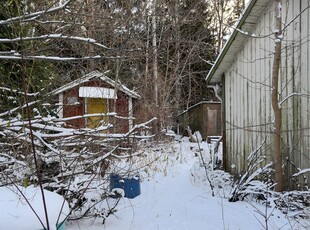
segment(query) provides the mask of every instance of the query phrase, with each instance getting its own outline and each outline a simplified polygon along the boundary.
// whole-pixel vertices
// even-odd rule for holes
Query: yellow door
[[[100,98],[87,98],[87,114],[91,114],[102,113],[106,114],[107,112],[107,106],[106,99]],[[93,117],[89,117],[87,120],[87,127],[90,128],[95,128],[99,126],[101,125],[99,124],[103,124],[106,118],[105,116],[95,116]]]

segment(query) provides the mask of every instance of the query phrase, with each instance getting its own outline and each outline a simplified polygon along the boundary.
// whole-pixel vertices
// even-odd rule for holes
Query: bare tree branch
[[[279,106],[280,108],[282,104],[291,97],[297,96],[310,97],[310,95],[306,94],[298,93],[293,93],[287,96],[279,102]]]
[[[93,56],[77,57],[68,57],[48,56],[43,56],[45,55],[37,56],[31,56],[16,54],[14,55],[0,55],[0,59],[5,60],[41,60],[57,62],[68,62],[81,61],[97,59],[111,59],[109,60],[116,59],[114,60],[121,59],[126,59],[130,57],[125,56],[105,56],[97,55]]]
[[[50,34],[46,35],[37,36],[29,37],[19,37],[10,39],[8,38],[0,38],[0,43],[11,43],[25,41],[30,41],[39,40],[52,39],[71,40],[92,44],[101,48],[109,49],[108,47],[104,45],[99,43],[95,40],[91,38],[80,37],[76,36],[68,36],[60,34]]]
[[[35,12],[33,13],[27,14],[20,16],[15,17],[4,20],[0,20],[0,26],[3,25],[5,25],[17,22],[28,22],[37,19],[37,18],[47,14],[50,14],[56,12],[65,8],[72,0],[69,0],[67,1],[61,5],[57,7],[52,8],[47,10]]]

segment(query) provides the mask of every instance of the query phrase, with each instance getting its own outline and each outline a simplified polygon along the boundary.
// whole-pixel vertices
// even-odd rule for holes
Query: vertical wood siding
[[[266,162],[272,161],[273,157],[272,147],[273,141],[273,113],[271,105],[271,88],[274,42],[273,30],[274,26],[274,2],[272,1],[256,24],[253,33],[263,38],[248,38],[236,57],[234,63],[225,73],[225,104],[227,159],[227,167],[234,173],[240,173],[245,170],[247,157],[251,151],[266,141],[265,145],[260,151],[267,155]],[[303,177],[294,177],[294,180],[290,179],[292,174],[296,173],[303,169],[310,168],[310,60],[310,9],[305,10],[300,16],[296,17],[302,11],[309,6],[310,0],[289,0],[283,2],[283,20],[286,24],[282,46],[282,56],[279,87],[280,100],[284,100],[282,104],[283,128],[282,136],[283,144],[284,162],[286,166],[286,184],[290,187],[294,187],[297,181],[302,182]]]

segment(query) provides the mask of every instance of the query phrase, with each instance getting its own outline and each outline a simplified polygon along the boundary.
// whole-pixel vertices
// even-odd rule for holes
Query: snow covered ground
[[[289,219],[281,212],[273,207],[268,208],[260,202],[253,201],[251,202],[240,201],[236,202],[228,202],[227,198],[231,189],[228,179],[229,175],[221,171],[209,171],[209,177],[215,187],[215,196],[212,196],[212,191],[209,183],[206,179],[205,171],[201,164],[199,156],[199,149],[197,143],[190,143],[187,138],[183,138],[173,144],[162,144],[150,146],[144,149],[145,163],[150,165],[150,167],[141,168],[140,173],[142,178],[141,187],[141,194],[134,199],[122,198],[117,208],[117,212],[107,218],[103,225],[101,218],[91,219],[87,219],[67,222],[66,230],[95,230],[99,229],[120,230],[186,230],[190,229],[197,230],[203,229],[214,230],[220,230],[277,229],[310,229],[310,219],[297,220]],[[204,142],[200,144],[200,150],[205,157],[209,159],[209,153],[208,144]]]
[[[38,187],[36,188],[30,186],[26,188],[18,186],[19,187],[11,186],[7,186],[3,187],[0,187],[0,229],[25,230],[36,230],[43,229],[42,225],[39,220],[40,219],[45,226],[45,218],[43,205],[41,193]],[[51,230],[55,230],[57,225],[59,230],[61,225],[61,224],[66,217],[69,212],[69,205],[65,202],[63,197],[55,193],[45,190],[44,192],[45,196],[47,209],[49,220]],[[38,215],[37,217],[35,213]]]

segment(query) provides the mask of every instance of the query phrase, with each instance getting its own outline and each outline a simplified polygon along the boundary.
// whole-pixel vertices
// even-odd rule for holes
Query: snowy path
[[[229,203],[226,198],[222,198],[219,193],[214,197],[212,197],[210,188],[206,182],[194,180],[193,173],[203,173],[203,169],[197,169],[198,158],[194,154],[195,146],[191,143],[182,143],[183,146],[175,147],[182,152],[182,163],[176,156],[181,153],[176,152],[173,154],[169,153],[169,163],[165,160],[160,164],[165,165],[166,173],[160,172],[141,183],[141,195],[133,199],[123,198],[115,215],[107,218],[105,225],[102,225],[101,220],[85,220],[73,223],[68,223],[67,230],[79,229],[88,230],[106,229],[113,230],[188,230],[201,230],[205,229],[212,230],[234,230],[263,229],[264,218],[257,212],[259,208],[264,213],[264,207],[256,203],[252,204],[245,202]],[[271,214],[268,224],[269,229],[301,229],[295,226],[291,228],[289,223],[282,213],[277,210],[267,210],[268,214]]]

